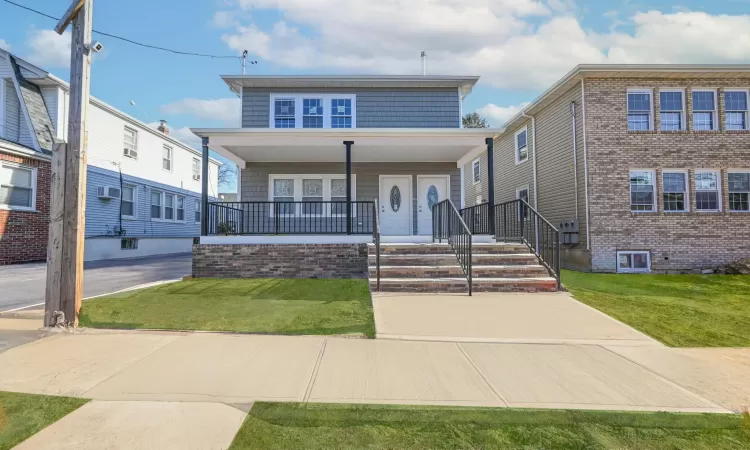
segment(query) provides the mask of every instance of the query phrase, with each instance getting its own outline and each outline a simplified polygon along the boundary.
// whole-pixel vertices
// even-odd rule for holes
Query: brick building
[[[569,243],[563,246],[563,266],[573,269],[612,272],[673,271],[710,268],[750,255],[750,124],[748,116],[750,65],[589,65],[577,67],[508,122],[494,144],[495,203],[523,197],[553,224],[561,226]],[[463,172],[479,176],[464,179],[466,206],[488,200],[487,152],[476,152],[461,159]]]

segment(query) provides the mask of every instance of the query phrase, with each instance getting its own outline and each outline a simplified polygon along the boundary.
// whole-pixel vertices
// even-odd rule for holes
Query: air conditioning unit
[[[119,188],[108,186],[99,186],[97,192],[97,196],[102,199],[120,199],[121,195],[121,192]]]
[[[193,174],[192,177],[193,180],[199,181],[201,177],[200,174]]]
[[[128,157],[135,158],[137,158],[137,151],[133,149],[128,148],[124,148],[124,155]]]

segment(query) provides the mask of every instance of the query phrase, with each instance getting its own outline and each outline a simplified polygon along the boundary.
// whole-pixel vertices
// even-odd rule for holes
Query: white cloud
[[[240,104],[238,98],[204,99],[186,98],[175,102],[161,106],[161,111],[168,114],[179,115],[188,115],[205,120],[219,120],[224,122],[229,126],[238,126],[240,115]]]
[[[237,26],[239,25],[234,12],[230,11],[217,11],[213,16],[211,22],[212,25],[221,28],[227,28]]]
[[[189,127],[185,127],[179,128],[174,129],[170,127],[170,131],[169,135],[174,138],[194,148],[199,149],[201,148],[201,141],[199,137],[194,134],[190,131]],[[158,122],[151,122],[146,125],[152,128],[156,129],[161,124]]]
[[[591,63],[663,62],[677,63],[746,62],[750,57],[750,15],[713,15],[702,12],[641,12],[622,21],[608,12],[609,19],[618,20],[609,32],[599,33],[584,28],[574,14],[572,0],[417,0],[408,2],[388,0],[237,0],[237,8],[243,12],[279,8],[284,16],[270,27],[260,26],[246,16],[234,24],[226,23],[227,31],[222,37],[228,46],[238,52],[247,49],[261,58],[284,67],[305,71],[328,71],[390,73],[419,73],[421,66],[419,58],[420,50],[428,51],[428,73],[477,74],[496,87],[535,90],[547,87],[578,64]],[[618,29],[632,30],[626,34]]]
[[[12,45],[3,39],[0,39],[0,49],[7,50],[5,51],[10,51],[11,46]]]
[[[62,35],[58,35],[54,30],[34,30],[28,40],[27,45],[31,52],[28,57],[29,60],[43,68],[60,67],[69,67],[70,63],[70,55],[71,37],[70,32],[66,32]]]
[[[503,107],[493,104],[488,104],[477,109],[476,112],[481,116],[487,119],[491,127],[499,128],[508,120],[521,111],[530,102],[522,102],[522,104]]]

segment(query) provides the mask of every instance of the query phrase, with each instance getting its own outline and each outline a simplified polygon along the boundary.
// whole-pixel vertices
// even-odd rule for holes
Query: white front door
[[[379,201],[380,215],[381,235],[390,236],[403,236],[412,234],[411,225],[412,185],[411,176],[396,176],[382,175],[380,178],[380,194]]]
[[[420,235],[431,235],[433,231],[432,228],[432,207],[436,204],[448,198],[448,176],[418,176],[417,203],[417,210],[418,230]]]

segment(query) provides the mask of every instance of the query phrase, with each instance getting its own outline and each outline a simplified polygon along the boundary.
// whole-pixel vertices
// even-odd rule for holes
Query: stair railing
[[[379,202],[376,198],[374,203],[373,226],[373,239],[375,244],[376,254],[376,288],[377,292],[380,292],[380,244],[381,236],[380,227],[379,206]]]
[[[468,293],[471,297],[473,288],[472,275],[472,233],[449,198],[434,205],[432,210],[433,220],[433,243],[437,240],[440,242],[445,238],[455,254],[462,269],[467,279],[468,287]]]

